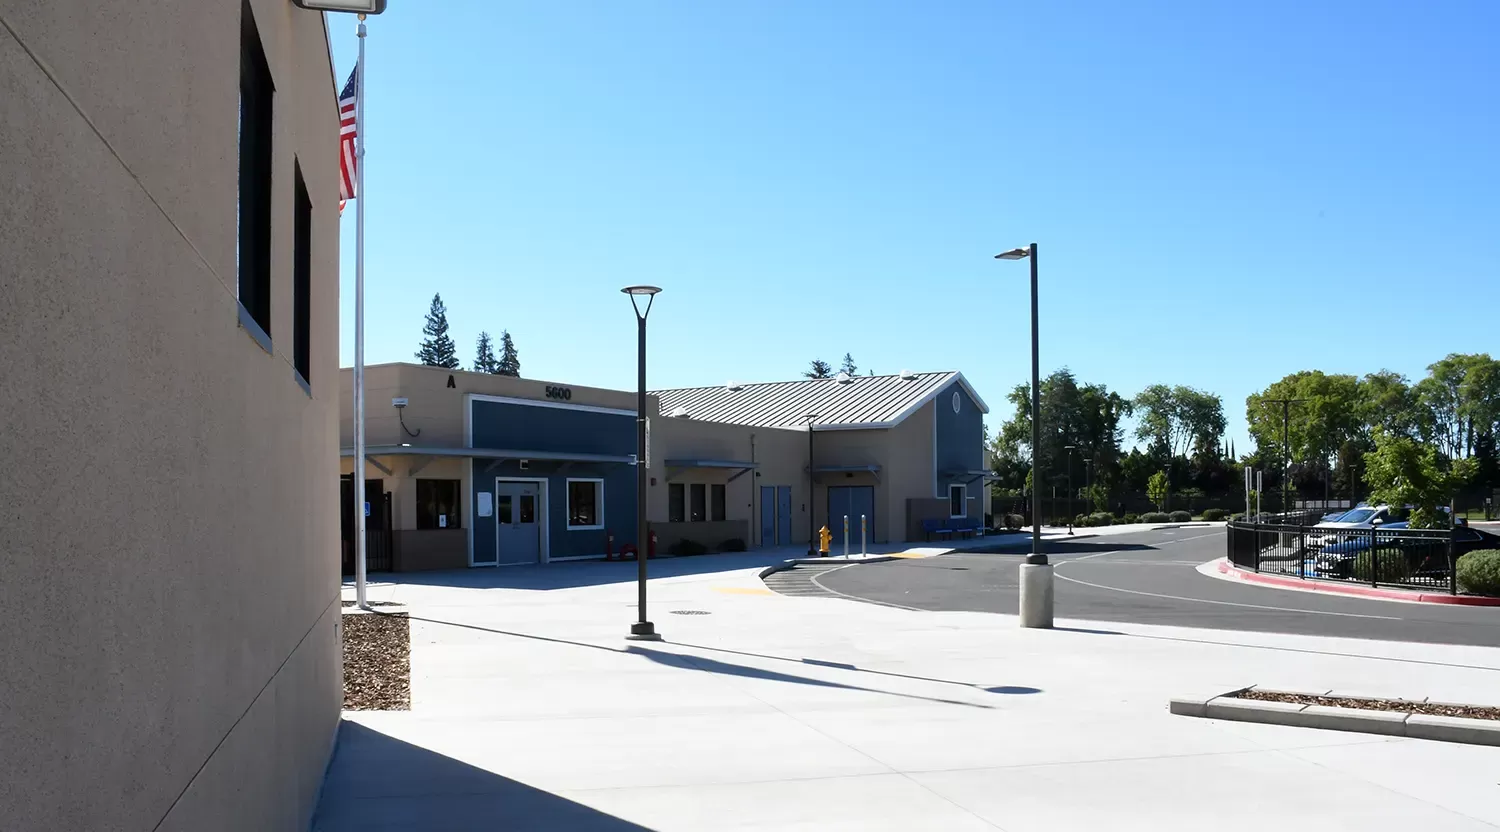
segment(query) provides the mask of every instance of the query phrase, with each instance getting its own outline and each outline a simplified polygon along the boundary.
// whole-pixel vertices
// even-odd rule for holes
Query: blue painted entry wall
[[[958,382],[954,382],[935,398],[934,402],[936,431],[935,470],[938,479],[936,498],[947,499],[947,486],[951,483],[965,482],[968,478],[957,479],[943,476],[943,471],[974,471],[984,469],[983,434],[983,413],[976,402]],[[981,497],[980,484],[970,483],[968,488],[969,504],[969,515],[973,516],[982,511],[982,501],[974,498]],[[954,396],[958,397],[958,409],[954,408]]]
[[[521,470],[517,460],[472,459],[471,468],[470,516],[473,520],[473,560],[477,565],[495,562],[495,517],[478,516],[478,493],[488,492],[493,506],[496,477],[546,480],[547,539],[552,559],[605,553],[607,533],[614,533],[616,548],[635,538],[635,468],[627,463],[571,463],[531,460],[528,470]],[[635,417],[634,412],[607,412],[555,406],[545,403],[499,402],[475,398],[470,400],[472,447],[516,451],[540,451],[627,456],[636,452]],[[594,478],[604,479],[603,530],[568,530],[567,479]]]

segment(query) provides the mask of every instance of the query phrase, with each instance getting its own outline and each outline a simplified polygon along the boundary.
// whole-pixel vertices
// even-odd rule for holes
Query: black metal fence
[[[1307,522],[1258,522],[1230,521],[1227,530],[1228,559],[1238,568],[1311,580],[1339,581],[1457,593],[1453,531],[1431,529],[1319,528]]]

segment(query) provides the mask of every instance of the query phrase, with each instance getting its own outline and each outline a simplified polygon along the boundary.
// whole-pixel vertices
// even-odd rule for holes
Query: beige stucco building
[[[277,0],[230,1],[61,3],[0,0],[0,456],[0,605],[7,617],[0,639],[0,827],[9,830],[306,830],[338,723],[341,700],[337,500],[338,113],[323,16]]]
[[[828,525],[841,552],[844,516],[850,517],[850,548],[857,550],[862,536],[871,544],[923,540],[932,528],[978,533],[984,522],[983,417],[988,408],[959,372],[937,372],[654,391],[647,398],[647,515],[658,553],[807,545],[810,531]],[[411,570],[525,564],[607,556],[636,541],[635,464],[637,452],[636,393],[398,363],[366,368],[368,544],[371,570]],[[344,569],[353,570],[352,449],[352,371],[344,369],[341,412],[344,489]]]

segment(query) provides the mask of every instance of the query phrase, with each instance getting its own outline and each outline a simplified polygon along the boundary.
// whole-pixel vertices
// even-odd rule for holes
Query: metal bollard
[[[866,542],[867,536],[866,515],[862,514],[861,517],[861,548],[860,552],[862,556],[867,555]]]
[[[849,552],[849,515],[843,515],[843,557],[847,559]]]

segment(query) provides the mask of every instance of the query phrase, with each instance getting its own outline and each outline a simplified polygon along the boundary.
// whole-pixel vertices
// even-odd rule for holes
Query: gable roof
[[[818,414],[814,429],[891,427],[901,422],[957,380],[984,414],[989,409],[960,372],[913,373],[908,379],[899,375],[855,376],[845,384],[835,378],[737,385],[738,390],[725,385],[655,391],[663,417],[681,409],[693,420],[762,427],[798,428],[805,427],[809,410]]]

